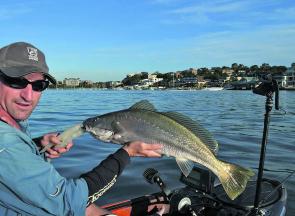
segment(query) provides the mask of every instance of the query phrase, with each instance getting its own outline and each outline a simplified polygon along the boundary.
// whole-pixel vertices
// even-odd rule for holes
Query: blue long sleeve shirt
[[[48,163],[43,155],[39,153],[38,148],[31,138],[26,126],[26,122],[21,122],[21,130],[16,129],[5,123],[0,120],[0,216],[33,215],[43,216],[56,215],[60,216],[73,215],[85,215],[85,211],[88,198],[88,187],[86,182],[83,178],[75,179],[67,179],[61,176],[50,163]]]

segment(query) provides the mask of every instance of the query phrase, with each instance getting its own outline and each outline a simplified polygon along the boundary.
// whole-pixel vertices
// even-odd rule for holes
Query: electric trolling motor
[[[252,215],[257,215],[259,212],[260,197],[261,191],[261,184],[263,175],[265,156],[267,142],[269,127],[270,117],[270,113],[272,109],[273,105],[273,95],[275,92],[275,109],[279,111],[279,87],[277,81],[273,79],[271,74],[267,74],[269,75],[264,76],[260,83],[257,87],[253,89],[253,93],[258,94],[264,96],[266,96],[265,109],[264,125],[262,141],[260,155],[259,168],[257,180],[255,198],[254,203],[254,207],[252,211]]]

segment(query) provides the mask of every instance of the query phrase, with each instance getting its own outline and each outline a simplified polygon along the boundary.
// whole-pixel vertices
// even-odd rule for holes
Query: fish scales
[[[71,138],[70,134],[81,134],[82,132],[88,132],[101,141],[115,143],[123,145],[131,141],[141,141],[147,143],[158,143],[163,144],[162,154],[175,157],[178,165],[182,172],[187,176],[192,169],[194,162],[204,166],[211,170],[219,179],[223,187],[229,198],[234,199],[244,191],[248,181],[254,174],[254,172],[241,166],[229,163],[219,160],[216,156],[218,148],[218,144],[209,132],[197,122],[182,114],[174,112],[158,112],[152,104],[145,100],[136,103],[128,109],[113,112],[87,119],[83,123],[81,127],[76,126],[63,133],[66,140]]]
[[[136,110],[125,110],[119,113],[115,113],[112,115],[113,121],[119,122],[123,129],[128,132],[128,136],[125,137],[126,140],[141,140],[150,144],[150,140],[156,141],[158,143],[164,144],[164,148],[163,153],[169,156],[179,157],[183,157],[210,167],[215,173],[218,167],[211,165],[214,160],[214,157],[211,151],[189,130],[173,120],[159,113],[154,112],[150,111]],[[207,153],[207,157],[201,158],[197,155],[203,155]]]

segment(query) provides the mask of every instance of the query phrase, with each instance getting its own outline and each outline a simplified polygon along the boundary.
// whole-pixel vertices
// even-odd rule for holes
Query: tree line
[[[272,66],[267,63],[263,63],[261,66],[253,65],[249,67],[242,64],[234,63],[230,67],[226,66],[218,67],[214,67],[208,68],[204,67],[196,69],[192,68],[185,70],[181,71],[161,73],[158,70],[150,74],[158,76],[156,77],[164,79],[158,84],[166,86],[166,85],[173,80],[175,81],[182,78],[189,77],[202,77],[202,79],[209,79],[213,81],[216,81],[227,78],[231,73],[231,80],[234,81],[238,77],[251,77],[260,76],[267,73],[271,73],[273,75],[283,75],[288,68],[285,66]],[[131,75],[127,75],[122,81],[122,86],[127,86],[139,84],[142,79],[147,79],[150,73],[148,72],[142,72]],[[101,82],[89,83],[86,81],[82,81],[78,87],[89,88],[108,88],[108,82]],[[58,87],[65,88],[73,88],[71,87],[66,87],[63,83],[59,81]],[[295,68],[295,63],[291,63],[291,67]],[[51,85],[51,89],[56,87]]]
[[[267,63],[263,63],[261,66],[253,65],[249,67],[242,64],[234,63],[229,67],[225,66],[219,67],[206,68],[206,67],[195,69],[191,68],[187,70],[180,71],[174,72],[161,73],[157,71],[151,74],[157,75],[158,78],[163,78],[163,82],[169,82],[174,79],[186,77],[196,77],[201,76],[205,79],[216,80],[224,79],[230,75],[225,72],[231,70],[232,72],[231,77],[235,78],[239,76],[258,76],[262,74],[269,73],[276,75],[282,75],[287,70],[287,66],[271,66]],[[126,76],[122,81],[123,85],[133,85],[139,83],[143,79],[147,79],[149,72],[142,72],[132,75],[134,76]],[[291,65],[295,67],[295,63]]]

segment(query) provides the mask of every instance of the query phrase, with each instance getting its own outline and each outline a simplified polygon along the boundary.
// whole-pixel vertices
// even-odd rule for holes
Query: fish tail
[[[247,183],[251,177],[255,175],[255,174],[251,169],[247,169],[235,164],[230,164],[225,162],[221,162],[222,164],[218,177],[225,191],[229,197],[233,200],[237,197],[245,190]]]

